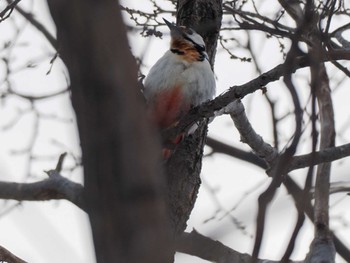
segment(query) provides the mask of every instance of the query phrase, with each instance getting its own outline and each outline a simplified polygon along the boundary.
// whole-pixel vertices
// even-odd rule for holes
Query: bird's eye
[[[205,46],[203,45],[197,45],[197,49],[200,51],[205,51]]]
[[[186,33],[189,35],[192,35],[194,31],[192,29],[188,29]]]

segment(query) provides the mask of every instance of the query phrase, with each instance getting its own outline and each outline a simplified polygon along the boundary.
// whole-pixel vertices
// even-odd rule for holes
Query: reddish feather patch
[[[174,88],[168,89],[163,91],[156,96],[152,101],[150,107],[150,112],[151,118],[154,124],[161,130],[176,125],[180,118],[190,109],[190,105],[184,95],[180,86],[175,86]],[[172,149],[164,148],[163,151],[163,158],[168,159],[171,155],[173,151]],[[170,140],[171,144],[177,144],[181,142],[183,138],[183,134],[175,136],[177,137]]]
[[[180,85],[175,87],[161,92],[153,99],[151,107],[151,117],[154,123],[161,129],[167,128],[172,126],[176,124],[178,120],[182,117],[183,114],[189,110],[189,105],[183,94]]]

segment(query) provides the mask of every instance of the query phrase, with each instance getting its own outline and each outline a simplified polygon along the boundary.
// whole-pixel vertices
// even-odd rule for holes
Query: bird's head
[[[185,60],[190,62],[197,61],[202,61],[205,59],[209,59],[205,51],[205,44],[202,37],[197,33],[193,29],[181,26],[178,26],[170,22],[163,18],[170,30],[171,36],[171,46],[170,50],[174,53],[181,56]]]

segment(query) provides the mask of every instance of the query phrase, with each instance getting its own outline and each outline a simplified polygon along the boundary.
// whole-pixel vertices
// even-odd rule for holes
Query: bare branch
[[[264,142],[262,137],[255,132],[250,123],[245,113],[245,110],[243,105],[240,101],[236,101],[230,104],[229,106],[225,108],[226,113],[230,113],[230,115],[236,127],[239,132],[241,137],[241,141],[248,144],[254,151],[258,156],[266,160],[267,163],[271,165],[276,159],[278,154],[275,148],[268,144]]]
[[[12,13],[14,9],[21,0],[16,0],[12,2],[8,1],[9,3],[7,7],[2,11],[0,13],[0,23],[7,19],[8,18],[9,18]]]
[[[63,162],[67,154],[66,152],[62,154],[61,154],[59,158],[58,162],[55,169],[56,172],[60,173],[62,169]]]
[[[223,153],[233,157],[247,162],[258,166],[261,168],[266,169],[267,165],[265,161],[257,156],[256,154],[249,152],[244,151],[214,139],[210,137],[207,137],[206,144],[208,146],[212,148],[214,153]]]
[[[6,249],[4,247],[0,246],[0,262],[15,263],[25,263],[27,262],[23,260],[16,256]]]
[[[287,12],[295,21],[298,24],[296,25],[300,25],[302,22],[303,18],[303,14],[299,1],[295,0],[279,0],[279,2],[281,5]]]
[[[348,182],[335,182],[330,184],[330,194],[332,194],[344,192],[350,192],[350,183]]]
[[[8,182],[0,181],[0,199],[10,199],[20,201],[43,201],[59,199],[65,199],[73,203],[85,211],[85,205],[82,198],[83,188],[82,184],[75,183],[63,177],[57,172],[52,172],[49,178],[38,182],[30,183],[20,183]]]
[[[50,98],[64,94],[69,91],[69,88],[66,88],[59,91],[49,94],[45,95],[37,96],[28,95],[24,94],[14,91],[11,89],[7,92],[10,94],[15,95],[22,98],[26,99],[30,101],[34,101],[47,99]]]
[[[228,4],[224,4],[223,6],[228,13],[233,15],[233,16],[237,15],[244,21],[239,21],[236,19],[234,20],[238,23],[238,27],[233,27],[225,28],[225,30],[255,30],[267,33],[267,34],[282,37],[294,38],[294,34],[295,28],[289,27],[278,22],[278,20],[273,20],[267,17],[261,15],[257,13],[248,12],[240,9],[230,7]]]
[[[177,251],[193,255],[212,262],[223,263],[235,262],[240,263],[249,263],[253,262],[251,256],[247,254],[241,253],[230,248],[218,241],[215,241],[198,233],[198,232],[194,230],[190,233],[184,233],[178,240],[177,247]],[[268,260],[264,259],[258,259],[255,263],[278,263],[279,261]],[[290,263],[301,263],[304,261],[290,261]]]
[[[82,209],[86,211],[86,205],[83,199],[83,195],[84,187],[80,184],[73,182],[59,174],[60,169],[61,171],[63,160],[66,155],[64,152],[60,157],[55,170],[51,170],[46,172],[49,177],[41,181],[32,183],[20,183],[8,182],[0,181],[0,199],[10,199],[20,201],[43,201],[59,199],[65,199],[73,203]]]
[[[350,48],[350,41],[346,40],[343,36],[343,32],[350,29],[350,23],[347,24],[335,30],[331,35],[335,37],[343,47],[345,49],[349,50]]]
[[[294,170],[303,168],[308,167],[311,165],[315,165],[327,162],[331,162],[337,160],[350,156],[350,143],[339,146],[334,147],[326,148],[313,154],[308,154],[296,156],[293,157],[288,168],[288,172]]]
[[[231,115],[234,119],[235,124],[241,135],[241,141],[248,144],[256,153],[261,158],[262,158],[268,162],[271,167],[278,155],[277,150],[262,140],[264,139],[256,133],[250,124],[244,111],[244,107],[242,103],[235,103],[235,107],[231,107]],[[298,169],[309,167],[309,166],[337,160],[350,156],[350,143],[339,146],[326,148],[320,151],[315,151],[317,152],[302,155],[294,156],[286,168],[288,172]],[[238,153],[232,149],[232,146],[226,145],[222,143],[218,144],[214,139],[208,137],[208,146],[213,147],[219,152],[228,154],[237,158]],[[271,170],[267,172],[271,177]],[[260,167],[265,168],[260,165],[256,164]]]
[[[56,51],[58,48],[57,40],[56,39],[47,29],[44,25],[34,18],[33,14],[32,14],[25,11],[20,7],[19,6],[15,6],[15,10],[17,11],[33,25],[38,31],[42,33]]]
[[[296,202],[299,202],[300,197],[303,196],[303,191],[297,183],[293,181],[293,180],[290,176],[286,176],[286,178],[284,184],[288,191]],[[350,252],[346,245],[334,234],[334,242],[336,249],[337,253],[342,257],[348,262],[350,262]],[[304,198],[304,200],[302,200],[304,204],[305,212],[312,222],[314,222],[314,210],[313,206],[311,202],[311,198]]]
[[[190,110],[189,113],[184,116],[177,126],[164,130],[162,134],[163,141],[167,141],[167,138],[171,138],[182,132],[187,130],[195,123],[204,118],[209,118],[214,116],[216,112],[222,109],[232,102],[249,94],[262,89],[268,84],[278,80],[285,74],[289,72],[292,73],[298,69],[306,67],[310,65],[310,61],[306,57],[302,56],[296,58],[291,65],[286,63],[280,64],[256,78],[242,85],[232,87],[224,93],[216,97],[216,98]],[[321,61],[342,60],[350,60],[350,53],[339,50],[333,50],[328,52],[322,53]]]
[[[315,90],[320,112],[321,137],[320,142],[320,150],[334,146],[335,136],[335,130],[333,104],[331,97],[331,93],[328,76],[324,64],[319,64],[311,67],[311,73],[312,81],[311,85],[315,85],[316,89]],[[332,238],[329,235],[329,187],[330,177],[331,163],[323,163],[318,166],[315,190],[315,211],[316,233],[317,237],[327,240]]]

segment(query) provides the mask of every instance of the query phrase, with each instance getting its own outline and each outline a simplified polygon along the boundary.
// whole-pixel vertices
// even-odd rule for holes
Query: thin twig
[[[12,13],[14,9],[21,0],[16,0],[12,2],[8,1],[9,4],[8,5],[4,10],[0,12],[0,23],[7,19],[8,18],[9,18]]]
[[[15,6],[15,10],[17,11],[33,25],[38,31],[42,33],[56,51],[58,48],[58,44],[56,39],[47,29],[44,25],[34,18],[33,14],[32,14],[25,11],[20,7],[19,6]]]

